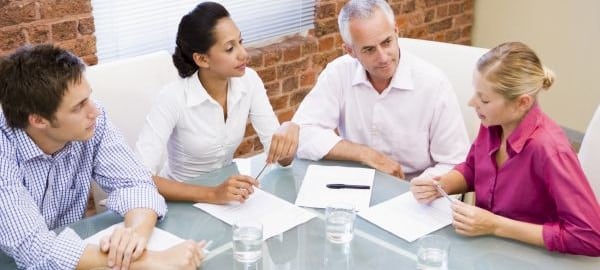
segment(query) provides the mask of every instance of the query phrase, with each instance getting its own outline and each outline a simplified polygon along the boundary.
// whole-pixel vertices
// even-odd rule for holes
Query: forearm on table
[[[80,269],[84,270],[90,269],[99,268],[103,269],[108,267],[108,253],[102,252],[99,246],[90,244],[86,246],[83,254],[78,263],[76,269]],[[136,269],[148,269],[148,260],[150,256],[155,256],[156,252],[144,251],[143,255],[137,260],[130,263],[129,269],[135,270]]]
[[[545,247],[543,239],[543,225],[534,224],[515,220],[507,218],[502,216],[496,215],[496,228],[493,233],[493,234],[500,237],[507,238],[538,246]]]
[[[209,202],[207,203],[214,201],[214,188],[210,187],[190,184],[173,180],[168,179],[160,176],[153,176],[153,180],[157,187],[161,195],[165,197],[166,200],[175,201]]]
[[[334,147],[322,158],[330,160],[340,160],[353,161],[363,163],[367,163],[366,161],[373,150],[367,146],[355,143],[343,139],[336,144],[335,143]]]
[[[124,219],[124,223],[126,228],[130,228],[140,235],[142,235],[145,239],[149,239],[155,226],[158,217],[155,211],[151,209],[145,208],[135,208],[137,209],[132,209],[125,214]]]

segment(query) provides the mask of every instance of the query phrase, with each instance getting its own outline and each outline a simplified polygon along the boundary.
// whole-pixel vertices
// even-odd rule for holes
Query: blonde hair
[[[520,42],[508,42],[499,45],[492,49],[481,57],[477,63],[477,68],[483,78],[484,78],[492,84],[493,90],[504,96],[508,100],[513,100],[522,95],[527,94],[535,97],[540,90],[548,90],[554,82],[554,73],[549,69],[543,66],[540,60],[533,50],[526,45]]]

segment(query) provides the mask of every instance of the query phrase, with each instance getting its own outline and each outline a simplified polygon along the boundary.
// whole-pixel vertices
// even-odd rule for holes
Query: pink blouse
[[[470,191],[476,191],[476,206],[505,217],[525,222],[543,225],[543,240],[548,250],[592,256],[600,256],[600,207],[582,170],[578,160],[561,128],[545,114],[541,110],[536,103],[530,110],[507,140],[507,148],[508,158],[500,168],[496,167],[495,155],[501,144],[501,126],[480,127],[479,134],[472,146],[465,162],[455,167],[465,178]]]

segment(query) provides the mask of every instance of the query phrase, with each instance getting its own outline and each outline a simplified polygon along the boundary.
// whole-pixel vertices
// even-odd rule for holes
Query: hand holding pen
[[[418,178],[412,179],[410,185],[410,189],[414,197],[419,203],[423,203],[428,204],[435,200],[441,196],[445,197],[452,203],[453,201],[443,189],[440,183],[440,177],[434,177],[433,179],[429,178]]]
[[[221,184],[213,188],[212,197],[214,198],[209,202],[217,204],[225,204],[233,201],[237,201],[243,203],[254,191],[253,187],[258,186],[258,181],[253,178],[249,176],[241,175],[232,175]]]
[[[444,190],[439,182],[434,180],[435,182],[434,184],[438,192],[446,199],[452,204],[454,202]]]

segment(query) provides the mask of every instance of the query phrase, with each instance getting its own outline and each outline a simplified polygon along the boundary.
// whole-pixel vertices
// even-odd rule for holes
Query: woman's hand
[[[433,179],[429,178],[416,178],[411,180],[410,185],[410,190],[416,200],[420,203],[428,204],[438,198],[442,196],[438,191],[436,187],[440,179],[439,177],[434,177]]]
[[[237,201],[243,203],[254,191],[252,186],[258,186],[258,182],[250,176],[240,175],[231,176],[221,184],[215,187],[213,190],[212,198],[209,202],[217,204],[224,204],[228,203],[232,201]]]
[[[270,164],[277,162],[284,166],[289,165],[292,161],[296,153],[298,147],[299,127],[298,125],[292,122],[284,122],[279,128],[273,135],[272,139],[266,162]]]
[[[453,216],[453,225],[457,233],[468,236],[474,236],[494,234],[498,226],[498,216],[484,209],[458,201],[457,201],[452,204]]]

